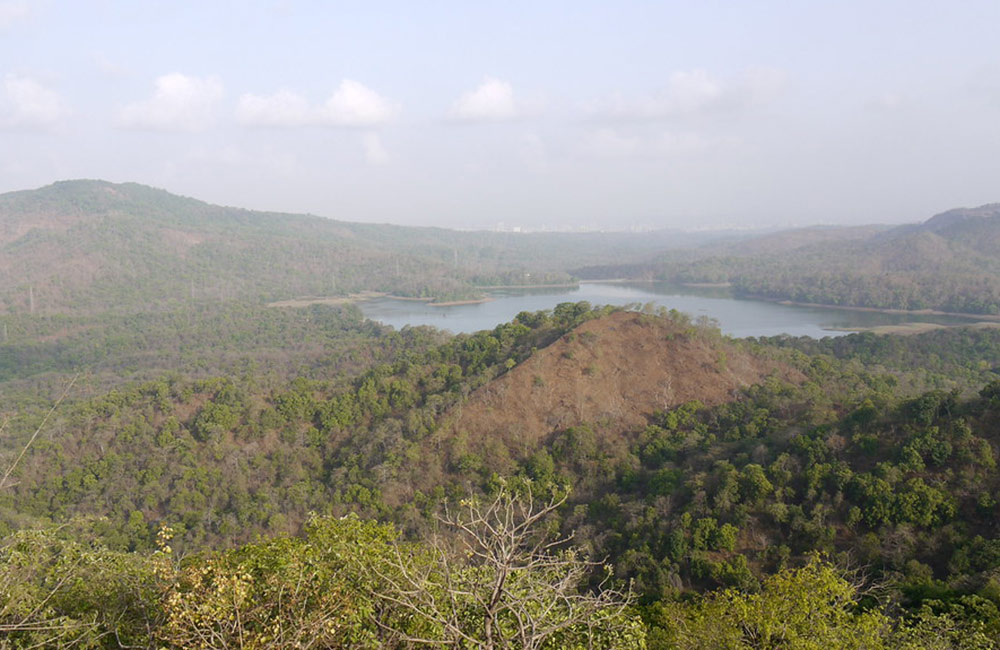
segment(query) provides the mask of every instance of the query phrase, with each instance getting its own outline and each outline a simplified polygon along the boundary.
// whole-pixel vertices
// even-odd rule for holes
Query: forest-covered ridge
[[[469,603],[443,613],[430,604],[445,574],[482,586],[496,569],[462,555],[462,533],[441,525],[455,506],[528,495],[557,499],[532,539],[560,538],[561,570],[520,575],[510,594],[562,585],[573,598],[608,595],[590,628],[573,624],[538,647],[750,647],[817,643],[829,647],[993,648],[1000,635],[999,419],[1000,330],[952,328],[906,337],[861,334],[831,338],[728,339],[709,320],[639,305],[623,309],[568,302],[474,334],[453,336],[426,326],[394,329],[365,320],[354,304],[269,309],[269,299],[368,291],[463,297],[492,283],[569,278],[573,265],[627,261],[645,277],[728,282],[747,293],[754,277],[802,288],[815,276],[832,297],[865,286],[871,296],[910,277],[910,295],[926,301],[951,290],[955,300],[987,295],[989,262],[996,207],[946,213],[918,226],[809,229],[679,251],[649,235],[639,248],[629,236],[472,233],[361,224],[219,207],[134,184],[75,181],[0,197],[0,300],[6,300],[0,354],[0,469],[0,587],[0,646],[31,647],[48,631],[79,647],[226,647],[230,645],[344,647],[412,647],[419,634],[441,647],[456,633],[472,648],[491,614]],[[402,612],[398,589],[409,574],[432,579],[409,591],[422,604]],[[826,618],[794,609],[820,593]],[[805,623],[774,632],[773,612]],[[292,584],[305,585],[301,601],[284,599]],[[421,558],[426,564],[400,565],[398,557]],[[580,623],[572,608],[551,610]]]
[[[728,283],[739,296],[808,303],[881,309],[924,310],[992,315],[1000,314],[1000,263],[995,252],[1000,249],[1000,204],[991,204],[971,209],[956,209],[932,217],[925,222],[894,227],[814,228],[778,233],[731,244],[708,245],[692,250],[665,252],[658,260],[636,265],[590,266],[573,270],[581,278],[630,277],[692,283]]]
[[[744,403],[753,384],[798,395],[806,412],[833,415],[877,389],[881,401],[934,389],[972,394],[995,374],[999,336],[995,331],[949,330],[908,338],[859,335],[822,342],[781,338],[757,343],[727,341],[709,326],[693,324],[680,315],[629,314],[567,303],[551,313],[527,314],[492,331],[441,340],[431,329],[346,331],[369,350],[367,358],[347,357],[333,348],[331,357],[355,368],[343,373],[334,362],[317,360],[310,375],[279,375],[247,365],[234,375],[198,378],[177,373],[81,400],[63,412],[18,469],[19,485],[3,496],[22,504],[6,512],[20,519],[32,511],[43,517],[116,512],[109,521],[119,531],[137,511],[145,522],[173,514],[198,532],[190,541],[217,540],[300,520],[309,509],[353,502],[380,514],[454,481],[516,473],[539,452],[559,447],[561,436],[591,436],[597,448],[621,450],[630,437],[669,410],[692,403],[702,386],[714,385],[715,394],[704,393],[699,410]],[[554,388],[568,372],[585,381],[604,378],[606,397],[594,407],[561,413],[550,404]],[[26,404],[21,412],[9,412],[6,447],[12,454],[44,415],[45,407]],[[505,412],[514,409],[535,425],[524,436],[488,435],[489,427],[510,427]],[[513,381],[524,389],[520,404],[489,412]],[[670,369],[683,368],[689,376],[667,386],[669,373],[656,374],[655,360],[672,355]],[[626,351],[615,338],[625,325],[634,347]],[[226,497],[201,491],[223,489]],[[284,490],[303,480],[292,494]]]
[[[136,312],[237,299],[282,300],[303,296],[346,296],[355,292],[374,291],[406,296],[445,299],[479,297],[484,286],[527,285],[573,282],[566,270],[585,259],[600,263],[640,258],[706,237],[673,232],[647,233],[529,233],[461,232],[437,228],[355,223],[307,215],[273,213],[219,206],[133,183],[115,184],[103,181],[63,181],[38,189],[0,195],[0,311],[9,314]]]
[[[816,551],[842,567],[862,565],[885,591],[861,611],[887,616],[873,634],[887,635],[942,616],[973,636],[999,627],[995,593],[997,504],[996,369],[1000,367],[1000,334],[993,330],[949,329],[911,337],[856,335],[819,341],[808,339],[727,340],[710,325],[675,313],[630,313],[569,303],[477,334],[443,338],[429,329],[345,331],[371,351],[351,375],[315,364],[312,376],[260,376],[251,365],[236,375],[197,378],[174,375],[66,403],[49,421],[0,494],[8,550],[35,548],[33,558],[91,539],[66,555],[70,565],[33,564],[23,555],[7,568],[28,571],[26,584],[44,595],[47,581],[95,561],[106,579],[124,566],[153,581],[159,531],[167,524],[181,573],[171,601],[189,616],[161,634],[179,634],[215,624],[204,608],[227,571],[246,571],[247,589],[275,589],[289,553],[308,552],[312,532],[297,536],[313,512],[336,520],[349,513],[390,522],[405,539],[426,540],[441,504],[495,492],[502,477],[528,482],[541,492],[569,490],[568,500],[552,513],[547,530],[573,535],[573,544],[588,557],[607,559],[621,588],[631,579],[649,647],[699,647],[681,639],[712,611],[713,595],[695,610],[684,604],[696,595],[728,587],[732,599],[783,592],[769,575],[825,580],[826,587],[844,586],[831,574],[802,572]],[[759,361],[760,376],[725,391],[728,397],[711,404],[679,396],[622,427],[612,412],[560,423],[533,439],[479,438],[476,430],[457,431],[447,423],[518,371],[538,393],[593,364],[596,375],[670,355],[691,359],[686,371],[712,383],[751,356]],[[29,438],[47,410],[40,404],[13,415],[6,429],[7,460]],[[73,592],[55,601],[65,615],[102,612]],[[637,345],[622,365],[607,360],[623,351],[613,335],[624,330]],[[871,623],[852,606],[840,624]],[[60,525],[59,541],[29,532]],[[147,616],[172,610],[153,597]],[[257,534],[294,536],[250,543]],[[532,362],[549,356],[546,374]],[[115,607],[134,602],[119,593]],[[263,620],[288,622],[259,610]],[[133,584],[116,577],[109,584]]]
[[[489,286],[564,283],[584,279],[622,277],[701,283],[730,283],[738,295],[848,306],[993,314],[1000,312],[1000,269],[992,252],[1000,242],[1000,210],[996,204],[944,212],[923,223],[900,226],[813,227],[761,234],[747,233],[496,233],[355,223],[305,215],[280,214],[217,206],[134,183],[115,184],[102,181],[64,181],[38,189],[0,195],[0,306],[6,314],[136,312],[234,300],[278,301],[307,296],[343,296],[368,291],[440,300],[476,298]]]

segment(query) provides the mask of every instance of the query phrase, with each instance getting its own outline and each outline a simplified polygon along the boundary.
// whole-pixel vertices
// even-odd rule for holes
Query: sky
[[[687,1],[453,1],[0,0],[0,192],[27,189],[74,177],[139,182],[222,205],[320,215],[345,220],[467,228],[672,228],[695,229],[915,222],[949,208],[1000,201],[1000,1]]]

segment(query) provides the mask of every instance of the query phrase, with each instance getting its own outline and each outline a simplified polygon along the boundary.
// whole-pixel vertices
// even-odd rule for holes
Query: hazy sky
[[[216,203],[323,215],[341,219],[464,227],[568,225],[698,227],[918,221],[947,208],[1000,201],[1000,1],[939,1],[630,2],[548,1],[368,1],[0,0],[0,191],[38,187],[59,179],[92,178],[145,183]]]

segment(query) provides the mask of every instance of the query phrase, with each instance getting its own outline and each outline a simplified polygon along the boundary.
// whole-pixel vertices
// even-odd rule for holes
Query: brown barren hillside
[[[473,392],[467,401],[455,410],[445,432],[457,433],[471,448],[494,447],[501,440],[513,454],[528,453],[552,432],[583,423],[595,424],[605,436],[643,427],[651,413],[697,399],[709,406],[731,400],[738,389],[756,383],[773,374],[792,382],[805,379],[798,371],[771,360],[755,357],[736,345],[667,319],[633,312],[617,312],[605,317],[588,321],[501,376]]]

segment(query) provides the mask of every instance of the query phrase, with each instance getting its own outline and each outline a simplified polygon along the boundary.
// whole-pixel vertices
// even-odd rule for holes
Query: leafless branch
[[[530,488],[517,495],[505,486],[486,502],[473,498],[461,501],[457,510],[447,503],[437,521],[454,534],[453,538],[433,537],[430,550],[420,554],[411,547],[397,546],[387,566],[371,568],[380,587],[372,594],[389,608],[406,615],[379,617],[375,623],[407,644],[436,647],[463,647],[467,644],[489,650],[538,649],[558,635],[572,634],[590,647],[597,635],[595,616],[608,620],[623,613],[631,599],[631,593],[610,589],[608,574],[595,591],[584,590],[583,584],[599,564],[584,559],[567,545],[572,538],[547,532],[543,524],[566,500],[566,495],[553,494],[541,499]]]
[[[21,451],[15,460],[8,468],[0,480],[0,489],[7,487],[7,481],[10,475],[38,436],[48,420],[65,398],[81,374],[77,373],[68,384],[61,395],[46,414],[43,419]],[[6,420],[3,425],[6,426]]]

